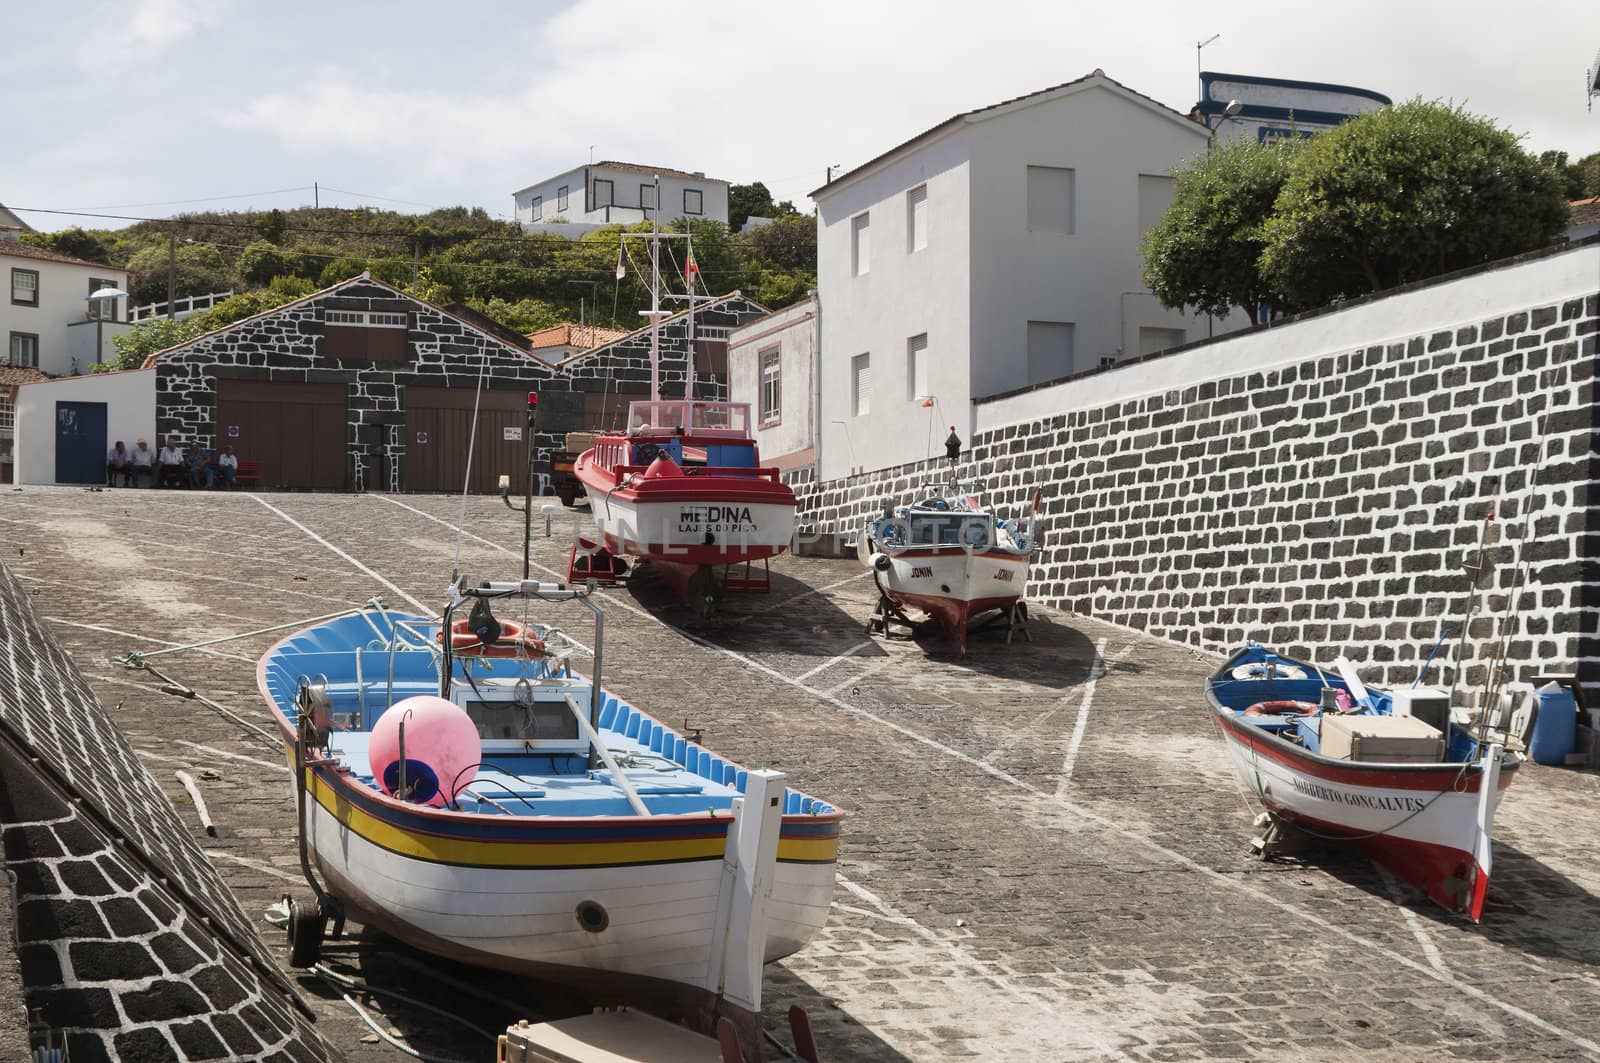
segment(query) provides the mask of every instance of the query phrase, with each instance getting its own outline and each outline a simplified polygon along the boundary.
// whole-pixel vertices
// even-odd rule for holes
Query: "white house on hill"
[[[526,231],[549,231],[575,236],[605,225],[630,224],[650,220],[656,211],[654,178],[661,177],[660,218],[664,223],[680,217],[728,222],[728,182],[694,172],[611,161],[577,167],[514,192],[514,217]]]
[[[821,298],[819,469],[822,479],[928,458],[953,423],[963,438],[971,439],[972,400],[1055,379],[1204,337],[1223,325],[1162,308],[1141,280],[1140,236],[1171,203],[1172,170],[1207,147],[1207,128],[1096,71],[1075,81],[953,117],[811,192],[819,210],[818,273]],[[929,416],[945,422],[930,431]]]
[[[108,287],[126,291],[127,271],[28,245],[0,234],[0,282],[6,286],[0,297],[0,364],[37,369],[50,376],[90,372],[94,362],[111,360],[115,355],[112,337],[129,328],[125,297],[90,301],[89,294]]]

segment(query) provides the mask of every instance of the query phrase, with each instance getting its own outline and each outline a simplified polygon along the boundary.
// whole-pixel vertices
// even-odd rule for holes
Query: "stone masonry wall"
[[[982,432],[973,440],[957,472],[985,483],[985,497],[1009,515],[1023,515],[1035,483],[1044,485],[1045,531],[1029,586],[1029,598],[1218,653],[1251,639],[1324,662],[1343,653],[1386,682],[1410,682],[1443,628],[1452,633],[1439,659],[1451,658],[1470,588],[1459,564],[1477,546],[1485,515],[1492,512],[1501,533],[1494,582],[1471,626],[1461,679],[1470,686],[1483,684],[1504,607],[1517,587],[1519,619],[1507,654],[1520,679],[1542,671],[1578,671],[1586,683],[1600,683],[1600,450],[1597,440],[1596,375],[1600,296],[1591,294],[1246,374]],[[793,476],[805,531],[855,533],[863,520],[948,474],[940,460],[815,485],[807,468]],[[1206,358],[1207,347],[1167,356]],[[1428,681],[1451,678],[1436,662]],[[1518,552],[1527,569],[1519,584]]]
[[[292,1006],[289,984],[242,909],[60,645],[37,617],[24,588],[0,565],[0,842],[11,888],[0,888],[0,905],[15,908],[16,958],[23,1000],[0,999],[0,1007],[25,1007],[67,1047],[72,1063],[118,1060],[256,1059],[314,1061],[334,1054]]]
[[[545,363],[426,304],[375,282],[355,280],[319,297],[214,333],[162,355],[157,363],[157,434],[175,434],[188,445],[209,448],[219,445],[215,420],[217,378],[347,385],[347,484],[353,489],[403,490],[404,485],[405,425],[405,385],[475,389],[482,366],[486,388],[522,391],[568,388]],[[327,309],[384,311],[410,314],[410,360],[402,362],[343,361],[322,355],[323,315]],[[540,446],[549,446],[557,436],[541,433]]]

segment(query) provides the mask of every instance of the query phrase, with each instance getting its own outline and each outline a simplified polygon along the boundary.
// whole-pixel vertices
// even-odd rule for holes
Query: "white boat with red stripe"
[[[794,535],[796,499],[775,468],[760,467],[758,447],[750,433],[750,404],[712,401],[663,400],[631,403],[626,432],[599,435],[593,447],[577,458],[574,472],[588,494],[599,545],[612,554],[633,556],[658,568],[691,604],[710,605],[726,587],[763,589],[767,561],[787,549]]]
[[[1235,771],[1268,810],[1270,839],[1276,832],[1358,844],[1374,859],[1445,907],[1478,922],[1482,917],[1492,870],[1492,828],[1496,808],[1522,760],[1520,726],[1502,709],[1490,723],[1461,724],[1447,712],[1431,721],[1397,719],[1396,700],[1388,693],[1363,686],[1348,665],[1332,671],[1284,657],[1252,644],[1234,654],[1206,683],[1206,700],[1225,741]],[[1406,744],[1392,742],[1376,755],[1340,742],[1338,735],[1403,731]],[[1257,838],[1257,850],[1272,844]]]
[[[913,608],[928,616],[957,641],[959,654],[965,656],[967,635],[973,620],[997,613],[1026,635],[1024,593],[1037,541],[1040,494],[1036,491],[1027,528],[998,516],[981,504],[978,485],[955,482],[926,488],[920,501],[895,508],[891,514],[867,522],[856,538],[858,558],[871,569],[880,592],[880,607],[867,631],[886,630],[889,622],[913,624],[901,610]],[[946,444],[953,462],[961,445],[953,430]]]

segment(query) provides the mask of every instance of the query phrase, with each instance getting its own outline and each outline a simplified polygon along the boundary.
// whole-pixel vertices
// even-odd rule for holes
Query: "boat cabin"
[[[662,400],[630,403],[626,435],[604,435],[595,440],[596,463],[608,469],[626,465],[647,468],[657,457],[666,456],[683,469],[713,469],[727,475],[755,475],[758,471],[758,453],[750,432],[751,416],[749,403],[710,401]]]

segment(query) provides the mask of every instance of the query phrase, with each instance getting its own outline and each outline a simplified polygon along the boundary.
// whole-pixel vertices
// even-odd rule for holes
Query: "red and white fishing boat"
[[[626,432],[598,436],[593,447],[576,458],[574,471],[588,494],[599,545],[612,554],[633,556],[658,568],[690,603],[706,609],[726,589],[765,589],[767,561],[786,550],[794,534],[796,499],[775,468],[760,468],[758,448],[749,431],[749,403],[667,400],[631,403]]]
[[[1266,807],[1267,836],[1252,843],[1261,852],[1285,834],[1359,843],[1372,858],[1450,910],[1481,920],[1492,869],[1492,827],[1497,802],[1516,776],[1528,715],[1500,708],[1492,725],[1456,723],[1447,707],[1429,722],[1403,712],[1406,700],[1362,685],[1348,665],[1334,672],[1277,655],[1253,644],[1233,655],[1206,683],[1206,697],[1238,775]]]
[[[887,633],[889,622],[915,626],[902,610],[909,608],[923,612],[957,640],[959,653],[965,655],[967,634],[972,620],[997,613],[1026,638],[1026,607],[1022,600],[1037,541],[1039,493],[1035,493],[1031,515],[1026,530],[984,508],[973,485],[950,484],[925,488],[923,500],[895,508],[892,514],[869,521],[857,536],[857,557],[872,570],[880,593],[879,607],[866,630]],[[946,444],[953,460],[961,444],[953,432]]]
[[[751,428],[749,403],[695,400],[694,308],[708,297],[697,294],[698,271],[688,233],[663,233],[655,223],[651,232],[625,235],[650,241],[652,309],[644,314],[650,318],[651,400],[631,403],[626,432],[601,434],[575,461],[573,471],[588,496],[597,534],[596,541],[576,543],[569,559],[569,579],[616,577],[613,555],[629,555],[652,564],[701,615],[709,614],[726,589],[770,591],[768,560],[787,548],[794,534],[796,499],[775,468],[762,468]],[[685,388],[683,400],[662,399],[660,382],[661,242],[677,239],[685,240],[684,293],[668,296],[688,302]]]

